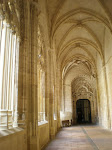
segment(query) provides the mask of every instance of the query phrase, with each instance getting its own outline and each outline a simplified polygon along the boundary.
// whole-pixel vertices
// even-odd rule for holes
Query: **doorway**
[[[91,110],[90,101],[87,99],[79,99],[76,103],[76,109],[77,119],[77,123],[81,124],[84,123],[91,123]]]

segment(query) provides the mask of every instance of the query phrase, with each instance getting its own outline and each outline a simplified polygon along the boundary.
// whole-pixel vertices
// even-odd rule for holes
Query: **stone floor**
[[[55,139],[50,143],[49,144],[45,149],[46,150],[112,150],[112,132],[109,131],[101,128],[98,126],[86,125],[88,126],[76,126],[63,128],[57,135]]]

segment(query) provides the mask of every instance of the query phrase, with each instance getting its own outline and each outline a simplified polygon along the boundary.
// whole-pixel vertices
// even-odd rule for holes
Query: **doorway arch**
[[[76,105],[76,109],[77,123],[91,123],[91,104],[89,100],[87,99],[79,99],[78,101],[77,99]]]

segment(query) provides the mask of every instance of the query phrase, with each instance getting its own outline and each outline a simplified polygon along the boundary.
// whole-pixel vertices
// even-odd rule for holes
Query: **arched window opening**
[[[44,50],[43,46],[44,48],[44,46],[41,33],[40,28],[38,25],[38,57],[37,72],[37,76],[38,80],[37,78],[38,88],[38,124],[42,124],[40,123],[45,122],[45,59],[44,52],[45,54]]]
[[[41,69],[43,68],[38,68],[38,120],[39,122],[44,121],[45,121],[45,72]]]
[[[18,73],[19,55],[19,39],[15,32],[11,29],[9,24],[4,20],[1,17],[0,19],[0,130],[8,129],[17,126],[17,111],[18,93]]]

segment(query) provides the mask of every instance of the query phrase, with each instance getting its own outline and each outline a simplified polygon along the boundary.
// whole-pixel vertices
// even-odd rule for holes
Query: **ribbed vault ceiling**
[[[94,87],[94,82],[93,78],[96,78],[97,73],[96,70],[97,58],[98,56],[100,60],[102,65],[104,64],[104,46],[103,48],[105,29],[109,31],[108,32],[110,35],[112,32],[112,25],[110,19],[111,15],[109,11],[109,6],[106,0],[47,0],[47,5],[49,22],[51,43],[51,47],[56,50],[55,53],[56,53],[57,61],[60,65],[62,73],[63,79],[63,80],[67,80],[65,82],[70,84],[74,79],[74,84],[78,85],[76,89],[82,88],[80,86],[80,81],[85,81],[89,84]],[[75,79],[77,79],[77,82],[75,82]],[[84,87],[83,85],[82,83],[82,87]],[[105,6],[104,4],[105,1]]]

